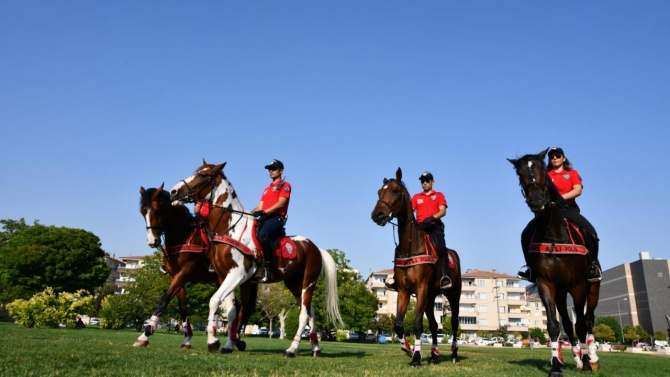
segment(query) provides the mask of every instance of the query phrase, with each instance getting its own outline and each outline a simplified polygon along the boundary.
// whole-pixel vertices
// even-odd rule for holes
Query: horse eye
[[[395,188],[394,188],[390,191],[393,191],[391,192],[395,194],[399,193],[399,189]]]

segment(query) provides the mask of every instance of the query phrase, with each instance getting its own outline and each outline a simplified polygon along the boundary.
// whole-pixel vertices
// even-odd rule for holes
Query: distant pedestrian
[[[529,346],[530,344],[530,349],[533,349],[534,347],[534,342],[532,336],[530,339]]]

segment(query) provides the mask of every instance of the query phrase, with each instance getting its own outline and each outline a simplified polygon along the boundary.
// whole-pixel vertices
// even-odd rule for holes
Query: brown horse
[[[148,337],[152,335],[163,312],[173,297],[177,296],[179,303],[179,309],[185,338],[180,347],[190,349],[191,345],[192,329],[186,306],[186,295],[184,286],[188,282],[198,282],[220,284],[223,280],[214,273],[209,273],[206,257],[210,245],[206,232],[206,225],[200,220],[196,220],[185,206],[172,206],[168,193],[162,185],[158,188],[140,189],[140,212],[144,218],[147,232],[147,245],[153,248],[160,247],[163,251],[163,262],[170,277],[170,285],[158,303],[152,316],[149,320],[144,332],[133,345],[137,347],[146,347],[149,343]],[[227,304],[230,309],[232,305],[232,294]],[[161,245],[162,237],[165,237],[165,247]]]
[[[247,287],[262,263],[261,247],[255,242],[255,221],[252,215],[244,209],[232,185],[227,179],[223,171],[226,163],[218,165],[207,164],[203,159],[203,165],[196,170],[195,174],[183,180],[172,188],[170,192],[172,201],[197,201],[208,200],[210,204],[209,221],[213,242],[210,257],[212,265],[220,276],[226,277],[210,301],[210,315],[207,329],[209,351],[216,351],[220,344],[216,336],[214,316],[221,300],[241,285],[240,296],[241,300],[240,315],[243,319],[251,305]],[[310,336],[313,357],[321,354],[314,322],[314,311],[311,305],[313,292],[318,278],[323,268],[326,278],[327,314],[333,323],[342,324],[338,306],[336,278],[337,270],[333,259],[327,251],[319,249],[310,239],[299,236],[282,239],[282,244],[287,241],[289,245],[277,258],[274,271],[275,281],[283,281],[301,306],[298,330],[284,356],[294,358],[298,350],[302,332],[309,320],[311,332]],[[230,336],[226,345],[221,350],[222,354],[232,352],[238,340],[235,336]],[[239,329],[241,325],[229,314],[229,329]]]
[[[394,277],[398,287],[398,301],[395,328],[400,340],[402,350],[412,357],[411,366],[421,366],[421,335],[423,331],[423,315],[428,318],[432,338],[431,357],[428,363],[437,363],[439,354],[437,339],[438,325],[434,315],[433,307],[437,295],[444,294],[449,302],[452,314],[451,323],[454,330],[451,361],[455,363],[459,361],[457,337],[459,307],[462,285],[461,278],[460,259],[455,250],[448,249],[449,258],[453,263],[449,273],[452,283],[452,287],[444,291],[440,289],[437,257],[428,251],[433,249],[425,233],[415,219],[411,203],[411,197],[402,180],[402,170],[398,168],[395,179],[384,179],[382,188],[378,191],[379,199],[372,212],[372,220],[382,227],[396,217],[398,222],[398,234],[400,243],[396,254]],[[404,336],[403,322],[411,294],[416,294],[417,305],[414,326],[415,344],[412,349]]]
[[[579,237],[579,233],[562,217],[561,210],[565,201],[560,195],[547,173],[544,161],[548,149],[536,155],[529,154],[517,159],[507,159],[514,165],[527,204],[535,216],[536,229],[529,255],[529,265],[536,276],[538,291],[547,313],[547,329],[550,336],[552,351],[552,367],[548,376],[562,376],[561,368],[564,363],[559,342],[560,329],[556,311],[560,315],[565,333],[569,338],[577,367],[583,371],[597,370],[600,366],[593,335],[594,312],[599,300],[600,282],[588,283],[589,261],[587,254],[589,237]],[[574,301],[575,319],[574,329],[579,339],[579,343],[574,339],[573,326],[567,308],[567,294],[571,295]]]

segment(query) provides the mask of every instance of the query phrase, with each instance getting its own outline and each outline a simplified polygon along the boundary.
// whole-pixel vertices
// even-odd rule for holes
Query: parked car
[[[383,339],[387,342],[391,342],[393,339],[392,335],[388,334],[381,334],[380,333],[379,338],[385,338]]]
[[[373,334],[366,334],[365,339],[367,341],[374,341],[375,339],[375,335]]]
[[[94,317],[90,319],[89,324],[90,325],[100,325],[100,319],[96,317]]]
[[[280,337],[281,333],[280,329],[273,329],[272,333],[272,337]]]
[[[263,336],[268,336],[268,329],[266,328],[261,328],[259,331],[258,335]]]
[[[348,339],[353,340],[358,340],[359,338],[359,337],[358,333],[354,332],[350,332],[348,338]]]
[[[487,338],[478,338],[475,342],[476,345],[484,345],[488,346],[488,345],[493,343],[493,341],[491,339]]]
[[[197,325],[195,329],[198,331],[206,331],[206,325],[200,324],[202,325]]]

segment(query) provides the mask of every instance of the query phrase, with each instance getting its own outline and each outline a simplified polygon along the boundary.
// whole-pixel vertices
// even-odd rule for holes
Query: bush
[[[347,340],[347,334],[345,331],[341,330],[337,330],[336,335],[335,337],[336,341],[341,342]]]
[[[129,311],[126,310],[127,302],[126,297],[122,295],[109,295],[104,298],[101,303],[101,308],[99,313],[100,317],[100,328],[118,330],[125,328],[126,324],[132,321],[133,317],[128,315]]]
[[[27,328],[40,327],[46,327],[57,328],[60,323],[66,323],[68,327],[74,327],[77,317],[81,314],[87,314],[93,309],[93,299],[86,290],[80,290],[74,293],[62,292],[57,295],[50,286],[42,292],[36,294],[28,300],[16,300],[6,306],[11,316],[15,318],[16,322],[20,325]]]
[[[300,308],[293,307],[289,309],[287,315],[285,319],[285,329],[284,329],[288,339],[293,339],[294,335],[298,332],[299,322]],[[301,332],[302,334],[302,329]]]

